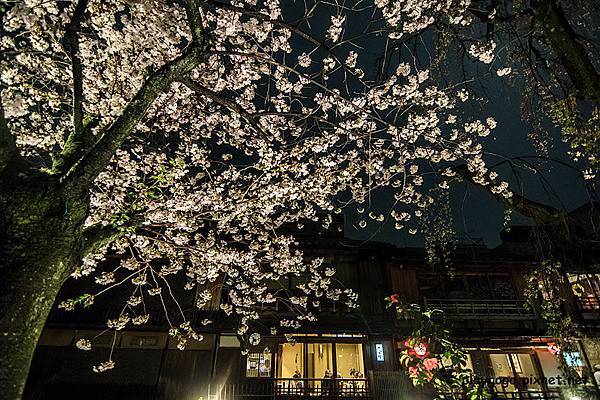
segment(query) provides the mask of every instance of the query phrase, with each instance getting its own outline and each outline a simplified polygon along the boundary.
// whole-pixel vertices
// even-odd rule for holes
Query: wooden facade
[[[213,298],[212,303],[195,312],[196,329],[204,334],[204,340],[181,352],[167,336],[164,315],[158,310],[150,310],[151,321],[144,329],[119,332],[115,340],[114,357],[118,368],[103,374],[93,374],[91,366],[106,358],[113,337],[97,340],[92,351],[83,353],[74,348],[74,341],[103,329],[106,319],[118,313],[117,305],[107,301],[89,309],[68,314],[64,311],[54,310],[40,341],[32,367],[25,397],[29,400],[109,399],[120,400],[224,400],[260,398],[279,399],[374,399],[378,400],[429,399],[433,396],[426,390],[414,389],[398,365],[398,345],[411,329],[406,322],[397,320],[393,312],[385,307],[384,297],[396,292],[406,301],[444,310],[447,321],[459,342],[469,350],[473,371],[482,376],[492,376],[498,372],[516,375],[528,373],[546,377],[558,374],[556,362],[549,356],[547,345],[554,338],[544,337],[545,327],[534,306],[527,308],[523,296],[526,274],[535,266],[532,255],[509,243],[493,250],[472,246],[457,249],[452,274],[443,268],[426,266],[422,249],[398,249],[388,245],[372,243],[360,244],[336,236],[317,239],[304,238],[303,249],[307,257],[323,257],[336,266],[338,279],[359,294],[360,308],[351,312],[335,303],[323,308],[319,321],[304,328],[294,340],[298,347],[292,350],[286,347],[289,342],[283,335],[270,336],[266,331],[259,346],[249,348],[249,355],[243,355],[235,334],[235,323],[219,311],[220,291]],[[492,385],[497,399],[558,399],[559,385],[537,384],[527,388]],[[593,364],[600,363],[600,352],[592,335],[582,343],[580,358],[582,374],[589,376]],[[591,315],[600,318],[600,308],[592,297],[574,296],[573,301],[580,304],[581,316],[590,326],[594,325]],[[294,358],[293,366],[282,372],[286,348]],[[205,328],[199,322],[208,315],[216,321]],[[186,291],[188,309],[194,309],[194,298]],[[275,305],[267,318],[277,319],[280,311]],[[340,364],[339,355],[352,358],[353,364]],[[588,357],[584,347],[594,348]],[[334,376],[325,378],[324,369]],[[322,361],[315,362],[317,350]]]

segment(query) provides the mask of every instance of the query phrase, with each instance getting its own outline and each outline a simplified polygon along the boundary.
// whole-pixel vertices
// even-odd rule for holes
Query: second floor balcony
[[[246,399],[285,400],[300,399],[304,400],[315,399],[329,399],[333,400],[354,399],[373,399],[377,400],[394,399],[421,399],[432,398],[434,393],[401,386],[397,384],[391,385],[381,385],[380,381],[371,388],[369,379],[312,379],[274,378],[263,381],[244,384],[230,384],[210,385],[207,400],[239,400]],[[500,389],[488,388],[492,400],[562,400],[559,389],[540,390],[515,390],[509,391]],[[444,393],[447,399],[460,400],[470,400],[472,397],[462,392]]]
[[[600,300],[597,296],[593,295],[577,297],[577,301],[579,306],[579,309],[583,312],[596,312],[600,311]]]
[[[444,312],[446,316],[464,319],[478,319],[482,318],[501,319],[507,318],[514,319],[534,319],[535,315],[526,305],[525,300],[509,299],[446,299],[424,298],[424,304],[426,308],[433,309],[438,309]]]
[[[332,378],[312,379],[274,378],[274,392],[277,397],[307,397],[305,398],[320,397],[348,398],[357,397],[370,397],[369,381],[366,379],[352,379]]]
[[[326,378],[317,379],[307,378],[270,378],[262,381],[242,384],[227,384],[213,385],[209,386],[208,400],[258,399],[276,399],[347,399],[356,398],[367,399],[372,397],[368,379]]]

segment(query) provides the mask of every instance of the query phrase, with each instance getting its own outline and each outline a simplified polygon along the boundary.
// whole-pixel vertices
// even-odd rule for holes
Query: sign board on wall
[[[375,343],[376,355],[376,360],[380,362],[386,361],[385,360],[384,351],[384,347],[383,344],[379,343],[377,343],[376,345]]]

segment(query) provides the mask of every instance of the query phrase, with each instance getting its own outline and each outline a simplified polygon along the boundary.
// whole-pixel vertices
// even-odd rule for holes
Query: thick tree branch
[[[592,61],[583,45],[577,40],[578,36],[571,26],[559,3],[555,0],[534,0],[532,3],[534,11],[534,17],[539,27],[543,30],[544,34],[553,50],[568,74],[570,79],[577,90],[580,97],[584,99],[596,102],[600,102],[600,76],[596,70]]]
[[[72,93],[72,122],[73,128],[66,140],[61,153],[54,158],[53,169],[57,172],[63,172],[71,166],[92,145],[93,137],[91,129],[85,129],[84,124],[84,118],[83,103],[84,99],[83,88],[83,65],[79,53],[79,33],[81,30],[81,25],[84,19],[88,1],[86,0],[79,0],[76,5],[72,18],[66,28],[65,34],[62,40],[62,44],[65,51],[71,60],[71,70],[73,82]]]
[[[145,114],[155,100],[162,93],[180,76],[184,76],[199,64],[203,50],[194,46],[188,52],[162,67],[153,73],[128,104],[121,115],[102,133],[99,139],[89,151],[70,169],[63,179],[63,183],[73,189],[79,188],[85,191],[102,170],[108,165],[114,153],[122,144]]]
[[[504,205],[508,209],[515,211],[524,216],[533,219],[538,224],[543,225],[563,223],[567,216],[565,212],[551,206],[528,199],[525,197],[513,192],[512,196],[508,198],[499,193],[494,193],[490,190],[490,184],[484,186],[474,180],[474,174],[469,171],[467,165],[462,165],[457,167],[453,167],[453,171],[455,171],[459,177],[472,184],[487,190],[495,197],[497,201]],[[491,185],[498,184],[499,182],[492,181]]]
[[[192,42],[199,46],[202,42],[206,42],[207,40],[202,24],[202,17],[200,13],[200,1],[196,0],[188,0],[185,7],[188,23],[191,31],[192,37]]]
[[[85,229],[83,233],[84,239],[83,256],[95,253],[103,247],[109,244],[124,235],[125,231],[124,229],[119,229],[111,225],[105,225],[98,223]]]
[[[67,53],[71,59],[73,84],[73,129],[75,134],[79,134],[83,129],[83,68],[79,53],[79,34],[84,16],[87,6],[87,0],[79,0],[75,8],[74,12],[63,39],[63,45]]]
[[[159,95],[168,89],[173,82],[180,78],[188,75],[201,61],[208,48],[208,41],[204,34],[201,26],[200,15],[196,0],[190,0],[187,8],[188,20],[193,38],[192,42],[184,54],[164,65],[150,76],[127,105],[120,116],[102,132],[99,139],[92,147],[65,175],[62,180],[63,185],[72,190],[83,192],[87,190],[93,181],[102,170],[106,168],[115,152],[122,144],[142,118]]]
[[[123,236],[129,231],[136,230],[142,226],[144,219],[141,214],[132,215],[122,226],[108,225],[101,223],[97,223],[84,229],[83,234],[84,241],[83,252],[83,256],[97,252],[98,250]]]
[[[4,110],[2,102],[1,91],[0,92],[0,173],[14,160],[20,158],[20,155],[17,147],[16,142],[14,137],[10,131],[8,124],[5,117]]]

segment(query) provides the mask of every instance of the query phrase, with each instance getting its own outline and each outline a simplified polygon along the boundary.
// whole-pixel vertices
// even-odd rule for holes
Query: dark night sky
[[[484,149],[488,154],[487,161],[490,166],[505,157],[539,156],[527,135],[530,130],[530,125],[521,119],[520,104],[521,98],[519,82],[512,86],[492,73],[487,73],[477,90],[478,94],[485,99],[479,103],[480,110],[462,110],[467,114],[484,117],[493,116],[499,124],[491,135],[484,140]],[[590,200],[591,194],[586,191],[586,183],[573,170],[555,163],[543,163],[539,160],[531,159],[537,164],[545,181],[538,174],[531,171],[523,171],[519,174],[520,182],[511,178],[511,171],[507,168],[496,169],[502,178],[508,179],[513,191],[522,194],[531,199],[570,211]],[[451,190],[451,199],[456,229],[460,241],[469,243],[469,239],[482,240],[489,247],[494,247],[500,244],[499,232],[503,227],[504,210],[496,200],[483,190],[467,184],[461,184]],[[352,226],[355,221],[356,214],[351,211],[346,214],[345,234],[348,238],[363,240],[368,239],[392,243],[398,246],[422,246],[422,238],[394,229],[393,220],[381,226],[371,222],[366,230],[359,230]],[[549,157],[573,164],[567,155],[568,145],[562,142],[559,130],[547,123],[546,127],[552,137],[552,144],[549,150]],[[390,195],[381,194],[374,196],[373,205],[382,210],[391,205]],[[510,225],[522,225],[528,223],[528,219],[514,213]],[[591,183],[598,189],[598,179]]]
[[[491,165],[501,161],[503,157],[539,156],[527,135],[530,130],[530,124],[521,120],[521,95],[522,83],[518,75],[517,68],[513,68],[511,79],[515,84],[509,84],[507,77],[498,77],[495,71],[506,66],[506,44],[501,41],[506,38],[497,37],[498,45],[495,61],[489,66],[458,54],[456,45],[448,50],[449,54],[439,67],[446,79],[454,83],[463,82],[462,71],[466,71],[467,79],[478,76],[471,84],[477,96],[484,100],[466,102],[467,108],[458,110],[471,118],[494,117],[499,124],[491,135],[484,140],[484,150],[489,154],[486,161]],[[585,188],[586,184],[573,170],[554,163],[543,164],[538,160],[538,167],[546,181],[545,188],[539,175],[527,170],[520,174],[520,182],[511,178],[511,171],[507,167],[495,169],[503,179],[508,180],[513,191],[523,194],[532,199],[571,211],[591,199]],[[500,244],[499,233],[503,227],[504,210],[485,190],[462,184],[453,188],[451,192],[455,224],[460,241],[483,240],[488,247],[494,247]],[[370,220],[367,229],[359,229],[354,226],[360,220],[355,207],[344,210],[346,219],[345,236],[352,239],[381,241],[401,246],[423,246],[423,239],[395,229],[393,220],[382,224]],[[358,65],[370,76],[381,67],[378,63],[387,42],[379,35],[371,35],[353,42],[358,46],[343,46],[337,49],[342,53],[360,48]],[[436,54],[434,36],[425,32],[420,37],[417,48],[401,47],[403,61],[424,68],[431,64],[431,57]],[[552,138],[548,156],[573,164],[566,152],[570,146],[562,142],[560,131],[547,121],[545,127]],[[393,203],[393,192],[372,194],[371,210],[388,213]],[[363,27],[364,15],[350,16],[344,32],[345,37],[359,37]],[[308,29],[317,36],[323,35],[329,23],[328,19],[319,20],[317,15]],[[528,223],[527,219],[513,214],[511,225],[522,225]],[[286,8],[285,12],[292,16],[303,10],[302,3],[297,3],[297,8]],[[305,43],[300,41],[293,46],[297,52],[307,50],[302,47]],[[390,57],[389,73],[396,69],[395,57]],[[596,191],[600,182],[596,179]]]

